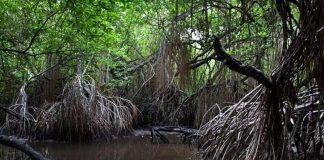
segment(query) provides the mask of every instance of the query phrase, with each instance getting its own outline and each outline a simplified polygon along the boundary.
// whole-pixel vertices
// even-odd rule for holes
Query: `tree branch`
[[[41,154],[35,150],[29,145],[27,143],[25,140],[20,139],[10,136],[0,135],[0,144],[4,144],[3,145],[15,148],[23,152],[31,158],[31,159],[36,160],[49,160]]]
[[[13,111],[8,108],[4,107],[0,105],[0,110],[1,110],[10,115],[14,117],[19,120],[20,120],[24,121],[23,120],[31,122],[32,124],[36,123],[35,121],[27,119],[27,118],[22,116],[14,111]],[[17,106],[21,106],[21,104],[17,104],[10,106],[11,107]]]
[[[218,37],[214,36],[213,48],[214,48],[215,53],[215,57],[214,59],[221,62],[230,69],[239,73],[253,78],[265,86],[269,89],[272,89],[272,82],[269,78],[265,76],[265,74],[258,69],[252,66],[246,65],[227,54],[223,47],[222,46]]]
[[[20,115],[11,110],[0,105],[0,110],[1,110],[10,115],[18,119],[23,119]]]
[[[20,50],[7,48],[0,48],[0,51],[7,52],[12,52],[20,54],[24,54],[30,56],[35,56],[39,54],[32,54],[28,53],[28,51],[32,46],[36,39],[39,35],[41,31],[42,31],[46,24],[56,13],[53,13],[49,15],[37,30],[34,34],[30,41],[29,41],[28,45],[24,50]]]

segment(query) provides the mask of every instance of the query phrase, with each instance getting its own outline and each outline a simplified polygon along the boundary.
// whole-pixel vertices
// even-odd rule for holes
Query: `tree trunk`
[[[4,144],[3,145],[15,148],[23,152],[31,158],[31,159],[36,160],[48,160],[48,159],[38,152],[31,147],[31,146],[27,144],[26,140],[18,139],[14,137],[10,136],[0,135],[0,144]]]

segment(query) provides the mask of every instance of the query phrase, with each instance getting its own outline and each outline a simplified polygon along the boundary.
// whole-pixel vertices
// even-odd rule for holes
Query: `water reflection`
[[[151,144],[149,138],[137,137],[130,137],[128,138],[119,139],[109,143],[52,143],[35,143],[36,149],[37,149],[48,155],[51,159],[56,160],[183,160],[194,159],[192,155],[196,151],[188,145],[178,144]]]

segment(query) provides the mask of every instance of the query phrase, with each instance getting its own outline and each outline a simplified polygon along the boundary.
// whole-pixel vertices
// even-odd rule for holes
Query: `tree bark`
[[[29,145],[27,144],[26,140],[19,139],[15,137],[10,136],[0,135],[0,144],[4,144],[3,145],[15,148],[23,152],[31,158],[31,159],[36,160],[50,160],[35,150]]]
[[[264,73],[258,69],[252,66],[246,65],[232,57],[228,54],[226,52],[222,46],[218,37],[214,36],[214,38],[213,47],[215,52],[215,56],[214,59],[221,62],[230,69],[239,73],[253,78],[266,87],[271,90],[272,90],[273,86],[272,81],[267,77],[266,77]]]

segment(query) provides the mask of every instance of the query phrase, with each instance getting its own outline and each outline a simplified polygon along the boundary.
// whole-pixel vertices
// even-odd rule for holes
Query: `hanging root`
[[[129,100],[118,97],[108,97],[104,95],[96,88],[94,80],[89,77],[90,81],[85,80],[82,76],[77,76],[75,80],[71,83],[66,85],[63,91],[62,97],[62,101],[60,102],[49,104],[44,104],[38,115],[36,131],[36,135],[39,139],[43,136],[48,138],[49,137],[56,139],[67,140],[73,140],[78,141],[104,138],[108,139],[113,135],[117,135],[127,133],[132,130],[132,124],[138,113],[138,110]]]

